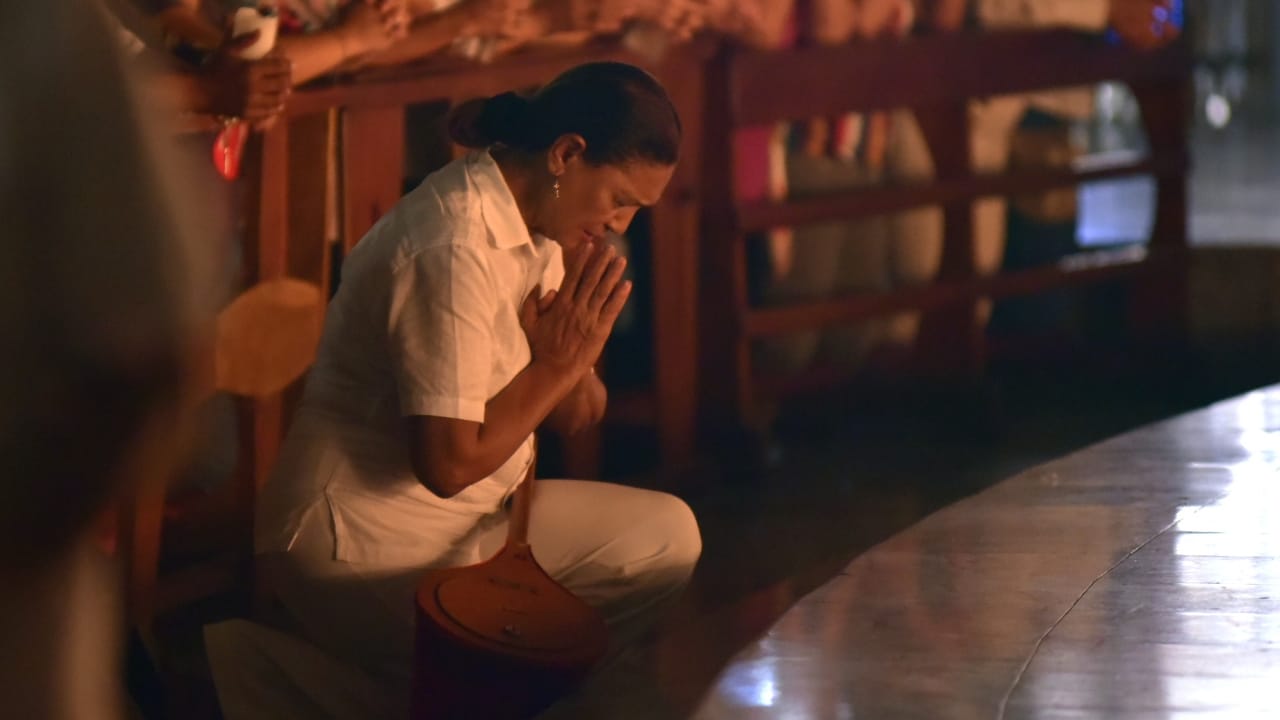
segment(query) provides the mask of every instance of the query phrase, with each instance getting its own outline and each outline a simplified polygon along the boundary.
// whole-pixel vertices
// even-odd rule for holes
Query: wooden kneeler
[[[609,636],[601,614],[552,579],[535,561],[527,538],[536,464],[532,459],[525,479],[515,493],[506,544],[492,559],[476,565],[429,571],[420,583],[416,597],[417,612],[413,675],[412,717],[418,720],[466,718],[525,718],[540,712],[582,680],[606,652]]]

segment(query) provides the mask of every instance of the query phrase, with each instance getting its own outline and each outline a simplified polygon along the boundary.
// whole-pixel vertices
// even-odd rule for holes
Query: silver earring
[[[560,199],[560,183],[557,177],[553,184],[553,191],[555,199]]]

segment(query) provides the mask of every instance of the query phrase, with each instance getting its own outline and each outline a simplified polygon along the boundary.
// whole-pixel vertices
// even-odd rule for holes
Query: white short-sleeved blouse
[[[520,479],[531,455],[531,437],[497,472],[449,499],[440,498],[421,485],[411,469],[402,417],[428,415],[484,422],[485,403],[503,389],[530,362],[530,350],[517,316],[523,300],[540,284],[544,292],[558,288],[565,272],[559,246],[548,238],[530,236],[512,194],[489,152],[468,154],[431,175],[374,226],[344,262],[339,290],[329,309],[319,353],[275,471],[257,503],[256,543],[258,552],[288,551],[307,513],[328,508],[332,515],[337,560],[401,567],[469,560],[446,555],[472,527],[478,514],[497,511]]]

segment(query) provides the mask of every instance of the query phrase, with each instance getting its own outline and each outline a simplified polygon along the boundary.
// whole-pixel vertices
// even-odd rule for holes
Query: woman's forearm
[[[409,438],[411,461],[416,476],[429,490],[442,497],[450,497],[492,474],[502,467],[570,392],[582,377],[581,373],[547,366],[535,362],[526,367],[501,391],[486,403],[484,423],[445,418],[418,416],[409,419]]]
[[[546,419],[544,426],[564,437],[570,437],[599,423],[603,418],[607,403],[607,390],[596,373],[587,373],[574,387],[572,391],[558,404]]]

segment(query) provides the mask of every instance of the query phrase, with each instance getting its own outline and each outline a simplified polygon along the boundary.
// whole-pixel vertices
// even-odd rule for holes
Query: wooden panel
[[[344,248],[348,250],[354,246],[381,216],[390,210],[401,197],[405,146],[404,135],[404,111],[402,106],[349,108],[343,112],[342,135],[342,161],[343,235]]]
[[[693,459],[698,390],[698,320],[695,310],[699,295],[698,270],[700,206],[698,200],[700,174],[704,75],[699,71],[703,63],[696,46],[674,52],[659,73],[680,115],[684,131],[680,162],[662,201],[652,209],[651,251],[653,299],[653,334],[657,430],[662,465],[667,468],[683,468]]]
[[[289,124],[281,122],[264,134],[256,144],[259,151],[250,164],[247,175],[249,195],[244,257],[247,286],[284,277],[287,271],[289,226]],[[241,537],[242,549],[239,558],[245,572],[244,577],[251,577],[252,555],[252,520],[258,492],[268,477],[279,451],[283,436],[283,398],[277,394],[238,400],[239,455],[237,459],[236,488],[238,515],[247,522]]]
[[[985,326],[976,321],[979,296],[966,294],[949,303],[924,314],[914,350],[916,371],[935,376],[958,375],[965,379],[974,378],[981,370],[984,352]],[[965,100],[922,109],[915,115],[932,155],[938,183],[954,182],[972,176],[969,103]],[[943,244],[941,266],[936,280],[940,283],[972,283],[978,280],[975,257],[974,214],[971,198],[959,197],[943,203]]]
[[[289,240],[287,245],[288,273],[291,277],[303,279],[322,291],[322,297],[327,297],[332,284],[333,246],[341,236],[338,201],[338,128],[340,112],[336,109],[289,119],[290,128],[288,153],[289,211]],[[289,424],[301,400],[304,383],[300,380],[282,391],[283,421],[282,432],[287,433]],[[322,302],[318,318],[322,323],[327,304]],[[314,355],[306,358],[305,367],[311,364]]]
[[[745,243],[736,224],[735,173],[736,169],[727,74],[730,60],[726,52],[708,62],[705,77],[705,112],[700,136],[703,146],[701,173],[702,207],[700,249],[701,284],[700,288],[699,321],[701,398],[700,423],[709,434],[718,434],[748,412],[751,370],[749,349],[735,321],[748,306]]]
[[[653,393],[646,390],[610,391],[607,417],[610,422],[622,425],[641,426],[653,426],[657,420],[657,416],[654,397]]]
[[[287,245],[288,273],[322,288],[329,287],[330,260],[329,241],[332,237],[328,221],[331,198],[329,187],[330,164],[335,161],[330,145],[334,113],[321,113],[290,120],[288,151],[289,212],[288,221],[289,239]]]
[[[287,123],[277,123],[272,130],[254,137],[250,142],[246,160],[246,229],[243,239],[243,259],[247,286],[261,279],[280,277],[286,273],[289,226],[289,127]]]

